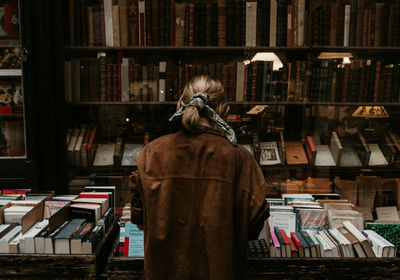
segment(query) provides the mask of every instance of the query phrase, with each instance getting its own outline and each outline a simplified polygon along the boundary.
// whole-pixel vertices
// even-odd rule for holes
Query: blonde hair
[[[208,105],[215,110],[218,115],[223,118],[227,115],[228,110],[227,97],[225,93],[224,94],[224,89],[220,81],[204,75],[193,77],[185,86],[182,94],[178,102],[178,108],[179,108],[190,102],[191,97],[197,93],[202,92],[209,96]],[[191,106],[187,108],[182,117],[182,124],[185,129],[191,132],[196,133],[201,132],[200,123],[201,118],[206,118],[195,106]]]

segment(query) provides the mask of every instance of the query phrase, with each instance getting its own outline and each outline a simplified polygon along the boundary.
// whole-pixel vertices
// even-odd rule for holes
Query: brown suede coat
[[[137,157],[138,171],[132,174],[130,184],[133,196],[132,201],[132,218],[134,223],[144,226],[145,276],[146,280],[164,279],[245,279],[247,239],[256,239],[269,213],[268,205],[265,201],[266,194],[264,177],[253,156],[241,146],[234,147],[214,130],[204,127],[202,134],[193,134],[183,131],[161,137],[148,144]]]

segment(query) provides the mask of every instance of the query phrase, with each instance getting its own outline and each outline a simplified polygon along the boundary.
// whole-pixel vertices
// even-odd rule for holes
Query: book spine
[[[159,101],[161,102],[165,101],[166,81],[166,72],[167,62],[163,61],[160,61],[159,68]]]
[[[120,47],[120,29],[119,10],[119,6],[115,5],[113,5],[112,8],[113,25],[114,43],[114,47]]]
[[[382,61],[377,61],[376,63],[375,80],[374,93],[373,98],[373,102],[378,102],[379,96],[380,81],[381,75],[381,69]]]
[[[226,44],[226,25],[227,9],[226,0],[218,0],[218,46],[225,46]]]
[[[149,1],[145,1],[145,17],[146,35],[146,46],[151,46],[153,45],[152,38],[152,32],[151,34],[152,26],[152,19],[151,6],[151,2],[148,0]]]
[[[146,24],[145,13],[145,0],[139,0],[138,5],[139,23],[139,46],[146,46],[146,29],[145,22]]]
[[[349,45],[350,27],[350,17],[351,5],[345,5],[344,22],[344,33],[343,46],[348,47]]]
[[[275,47],[277,44],[276,40],[277,38],[277,0],[270,0],[270,31],[269,44],[271,47]]]
[[[128,24],[129,44],[131,46],[138,46],[138,32],[139,34],[138,25],[138,1],[129,1],[128,4]]]

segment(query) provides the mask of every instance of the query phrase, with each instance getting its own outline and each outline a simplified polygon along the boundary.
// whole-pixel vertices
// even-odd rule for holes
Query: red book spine
[[[145,1],[143,0],[139,0],[139,46],[146,46],[146,35],[145,18]]]
[[[286,234],[284,229],[280,229],[280,232],[284,240],[285,244],[291,244],[291,241]]]
[[[293,240],[294,239],[290,238],[289,239],[291,246],[291,251],[293,251],[298,252],[298,248],[296,244]],[[293,255],[292,256],[293,258]]]
[[[297,236],[294,232],[291,232],[290,235],[292,240],[297,247],[302,247],[303,245],[300,241]]]
[[[174,46],[175,44],[175,21],[176,23],[175,14],[175,0],[170,0],[170,33],[170,46]]]
[[[122,52],[118,52],[118,82],[118,90],[117,95],[118,93],[117,101],[121,101],[121,72],[122,56]]]

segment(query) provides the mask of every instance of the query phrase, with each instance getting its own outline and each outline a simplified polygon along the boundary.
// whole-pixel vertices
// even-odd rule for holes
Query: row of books
[[[270,241],[271,246],[270,250],[271,256],[280,257],[395,257],[398,244],[395,235],[385,232],[385,236],[389,241],[370,230],[375,226],[385,224],[394,228],[398,227],[400,223],[397,207],[393,206],[377,207],[375,212],[378,219],[373,222],[371,211],[366,213],[365,208],[357,207],[348,200],[335,193],[317,194],[282,194],[282,198],[266,198],[270,205],[270,218],[265,222],[264,231],[259,235]],[[362,209],[362,212],[357,211]]]
[[[339,136],[336,132],[332,132],[329,141],[322,139],[316,134],[312,136],[307,136],[304,142],[300,141],[286,141],[282,132],[276,137],[277,141],[260,142],[256,137],[252,144],[244,144],[243,146],[259,160],[260,165],[285,165],[292,166],[299,165],[322,166],[354,167],[369,166],[386,166],[390,164],[395,164],[398,162],[400,153],[400,139],[398,134],[394,131],[390,131],[380,137],[365,137],[363,133],[359,131],[356,134]]]
[[[207,2],[195,1],[182,2],[157,0],[140,0],[136,1],[116,0],[81,1],[77,3],[70,0],[70,36],[71,44],[79,46],[106,46],[110,47],[143,46],[242,46],[292,46],[315,45],[350,46],[398,46],[400,42],[397,28],[399,9],[398,3],[381,2],[368,4],[365,0],[316,2],[303,0],[232,1],[216,0]]]
[[[283,257],[281,258],[296,257],[314,258],[321,257],[337,257],[352,258],[356,257],[363,258],[367,257],[372,258],[376,257],[381,258],[396,257],[397,248],[391,243],[373,230],[358,230],[350,221],[344,221],[341,227],[320,231],[313,231],[309,230],[292,232],[288,234],[282,229],[275,227],[273,231],[270,231],[270,257]]]
[[[400,64],[384,64],[382,60],[370,59],[360,59],[354,60],[347,64],[343,64],[341,60],[333,59],[301,60],[286,63],[279,69],[274,69],[274,62],[270,61],[199,63],[189,63],[160,61],[157,65],[150,64],[144,65],[135,62],[134,58],[123,57],[121,53],[114,57],[84,58],[75,58],[65,61],[66,102],[91,101],[173,101],[178,100],[180,91],[192,76],[204,74],[219,79],[222,83],[230,101],[301,101],[346,102],[400,102]]]
[[[67,157],[69,166],[85,167],[98,166],[109,167],[132,166],[136,166],[136,157],[143,148],[144,144],[130,143],[125,143],[122,138],[118,137],[115,143],[101,144],[94,144],[93,140],[96,128],[96,125],[91,125],[87,127],[85,125],[80,128],[70,129],[67,130]]]
[[[43,195],[30,194],[29,190],[22,189],[15,195],[6,194],[2,196],[13,198],[4,207],[4,224],[0,225],[0,253],[57,254],[92,254],[114,220],[115,186],[88,186],[78,195],[67,195],[53,196],[55,192],[47,192]],[[30,223],[31,227],[25,228]]]

